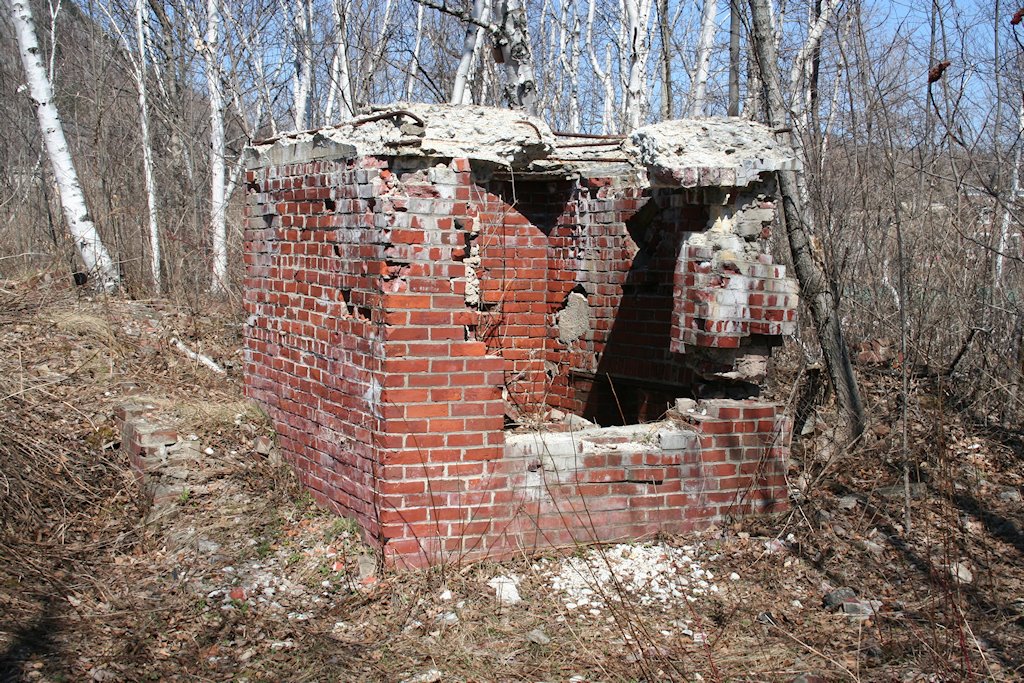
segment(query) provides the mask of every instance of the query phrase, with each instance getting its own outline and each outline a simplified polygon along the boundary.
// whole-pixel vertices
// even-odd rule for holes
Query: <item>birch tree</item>
[[[1011,207],[1021,196],[1020,166],[1022,161],[1022,147],[1024,136],[1024,99],[1018,107],[1018,118],[1017,137],[1014,144],[1014,151],[1011,170],[1010,190],[1007,196],[1001,197],[1002,203],[998,243],[995,255],[995,271],[994,278],[996,288],[1001,288],[1003,284],[1004,265],[1009,244],[1011,221]]]
[[[420,70],[419,56],[423,35],[423,24],[424,6],[420,3],[417,7],[416,25],[414,43],[409,70],[407,77],[405,95],[405,99],[411,101],[413,97],[413,93],[415,82]]]
[[[485,27],[489,25],[491,9],[490,0],[474,0],[472,11],[467,24],[463,40],[462,52],[456,73],[449,102],[453,104],[468,104],[472,103],[471,90],[471,76],[478,50],[483,40]]]
[[[152,144],[151,140],[147,82],[147,51],[145,25],[145,0],[135,0],[135,22],[138,56],[136,75],[139,104],[139,111],[145,185],[147,197],[147,213],[150,247],[150,267],[154,293],[159,294],[162,288],[161,267],[161,255],[156,187]]]
[[[334,110],[336,106],[341,119],[348,119],[355,113],[350,67],[348,31],[348,17],[351,5],[349,0],[331,0],[331,7],[334,31],[335,47],[330,70],[330,81],[324,117],[329,124],[333,121]]]
[[[705,103],[707,84],[716,29],[717,0],[705,0],[703,7],[700,36],[698,41],[695,71],[693,81],[693,91],[690,116],[699,117],[705,115]]]
[[[602,100],[601,129],[601,134],[609,134],[617,132],[615,112],[615,89],[611,71],[610,52],[606,49],[605,55],[606,59],[603,66],[598,56],[598,48],[594,39],[594,27],[596,4],[597,0],[589,0],[586,31],[586,40],[589,60],[600,85],[603,96]]]
[[[62,121],[54,101],[52,86],[42,61],[34,21],[28,0],[9,0],[11,21],[15,31],[19,52],[47,152],[55,177],[66,222],[86,271],[94,278],[98,287],[110,291],[120,286],[119,272],[106,249],[90,216],[64,132]]]
[[[652,4],[651,0],[623,0],[625,14],[624,31],[626,35],[627,59],[624,111],[627,132],[642,125],[648,105],[646,69],[650,48],[649,22]]]
[[[212,269],[211,292],[224,293],[228,288],[227,269],[227,231],[226,220],[227,198],[225,182],[225,156],[226,152],[224,122],[224,98],[220,64],[221,7],[220,0],[208,0],[205,38],[202,42],[202,52],[209,99],[210,117],[210,162],[211,184],[210,229],[212,249]]]
[[[523,109],[531,114],[536,114],[537,90],[533,68],[526,10],[523,0],[502,0],[500,32],[498,43],[507,80],[504,87],[506,100],[512,108]]]
[[[310,101],[314,69],[312,47],[313,39],[312,18],[313,8],[310,0],[295,0],[294,10],[291,18],[294,26],[294,35],[293,56],[294,60],[293,83],[293,119],[295,131],[312,128]]]

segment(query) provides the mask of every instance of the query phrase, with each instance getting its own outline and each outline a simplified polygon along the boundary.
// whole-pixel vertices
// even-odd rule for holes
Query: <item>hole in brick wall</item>
[[[324,211],[329,212],[334,212],[336,209],[336,203],[334,199],[330,198],[326,198],[323,202],[324,206]]]
[[[344,304],[345,312],[346,316],[353,316],[352,307],[350,299],[351,297],[351,290],[347,288],[340,288],[340,294],[341,298]]]
[[[247,192],[252,193],[260,193],[260,187],[258,183],[254,182],[247,182],[246,185]]]
[[[472,255],[472,246],[474,241],[478,235],[467,232],[462,232],[463,245],[461,250],[453,250],[452,259],[458,263],[464,261]],[[456,228],[463,229],[459,221],[456,221]]]
[[[333,246],[332,244],[332,249],[335,256],[340,257],[342,256],[342,250],[340,245],[336,244],[334,244]]]
[[[653,379],[643,380],[631,377],[592,373],[575,372],[571,378],[578,397],[582,398],[586,407],[582,416],[603,426],[612,426],[645,423],[660,420],[674,403],[676,398],[694,398],[694,387],[689,384],[662,382]]]
[[[590,303],[595,307],[614,307],[609,331],[594,373],[575,372],[571,378],[577,397],[583,405],[583,416],[604,425],[632,424],[660,419],[675,398],[693,397],[695,374],[682,355],[670,351],[675,265],[681,246],[692,233],[705,230],[709,210],[704,204],[689,203],[673,197],[687,197],[676,190],[652,190],[650,200],[626,222],[626,240],[635,246],[632,259],[624,255],[618,265],[625,270],[621,300],[605,303],[599,296]]]
[[[372,196],[366,199],[367,211],[371,212],[375,209],[377,201],[376,198]]]

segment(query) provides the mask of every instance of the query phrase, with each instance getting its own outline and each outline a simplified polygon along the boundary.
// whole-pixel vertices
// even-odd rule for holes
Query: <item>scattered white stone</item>
[[[448,601],[452,600],[453,596],[452,592],[447,589],[440,594],[439,599],[443,601]]]
[[[551,640],[543,630],[539,628],[530,631],[527,635],[527,639],[532,643],[543,646],[550,644]]]
[[[738,573],[734,572],[729,575],[729,579],[732,581],[739,581],[741,577]]]
[[[402,680],[401,683],[436,683],[442,680],[443,674],[438,669],[431,669],[423,673],[418,674]]]
[[[584,606],[591,615],[601,616],[601,610],[611,603],[634,600],[643,606],[658,605],[668,607],[681,604],[683,600],[692,601],[698,596],[718,591],[713,574],[703,569],[697,560],[700,547],[686,546],[679,548],[662,544],[642,545],[622,545],[593,549],[583,556],[564,560],[559,568],[550,568],[550,586],[564,596],[563,603],[570,611]]]
[[[518,579],[514,577],[504,576],[498,576],[493,578],[488,582],[488,586],[494,590],[497,602],[502,606],[506,606],[516,604],[522,600],[517,587]]]
[[[208,448],[204,449],[204,453],[209,456],[215,455],[214,454],[214,449],[211,447],[206,447]]]
[[[954,562],[949,565],[949,570],[953,577],[955,577],[959,583],[965,584],[969,584],[973,582],[973,574],[969,568],[964,563],[958,562]]]
[[[436,617],[436,621],[443,625],[452,626],[459,624],[460,620],[457,614],[453,612],[444,612]]]

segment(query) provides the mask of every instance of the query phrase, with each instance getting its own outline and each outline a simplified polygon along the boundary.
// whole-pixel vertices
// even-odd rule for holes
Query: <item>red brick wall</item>
[[[246,338],[246,385],[249,396],[265,406],[276,425],[280,446],[294,464],[301,479],[319,502],[359,520],[373,534],[378,533],[375,510],[375,474],[382,423],[381,402],[384,375],[383,328],[385,321],[383,284],[387,269],[385,229],[377,224],[379,198],[385,186],[372,159],[362,163],[318,161],[248,171],[247,180],[249,194],[244,245],[246,268],[244,304],[249,317]]]
[[[475,176],[468,161],[358,159],[273,165],[249,171],[246,234],[246,386],[249,395],[265,407],[276,425],[282,450],[319,502],[360,521],[369,537],[397,561],[413,563],[506,554],[517,549],[689,529],[726,515],[784,503],[784,421],[770,405],[709,403],[661,428],[674,447],[606,431],[589,432],[579,448],[585,457],[549,471],[540,455],[521,448],[522,434],[506,442],[504,389],[512,405],[531,413],[546,405],[577,410],[599,400],[572,380],[573,369],[681,384],[668,395],[683,396],[689,376],[684,357],[671,351],[673,283],[679,244],[707,221],[700,206],[681,193],[654,193],[659,209],[648,227],[629,224],[649,197],[620,181],[502,183]],[[558,340],[556,316],[568,293],[578,286],[586,290],[592,329],[568,346]],[[645,249],[643,269],[635,267],[634,254]],[[602,450],[601,441],[621,441],[614,451]]]

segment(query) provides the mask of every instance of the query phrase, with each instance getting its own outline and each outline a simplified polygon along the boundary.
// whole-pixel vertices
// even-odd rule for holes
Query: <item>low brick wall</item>
[[[787,508],[786,467],[787,422],[774,405],[725,400],[699,402],[692,412],[676,415],[670,420],[638,425],[559,432],[536,431],[507,435],[502,457],[473,467],[472,476],[463,476],[463,462],[450,462],[447,476],[427,477],[428,466],[417,476],[416,467],[404,468],[402,481],[382,480],[381,517],[388,538],[384,553],[396,563],[414,565],[504,557],[556,547],[648,537],[661,533],[687,532],[749,514],[781,511]]]

